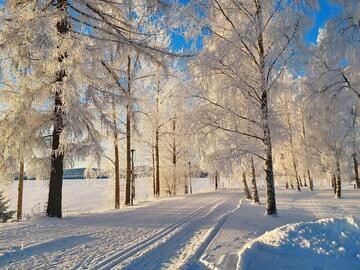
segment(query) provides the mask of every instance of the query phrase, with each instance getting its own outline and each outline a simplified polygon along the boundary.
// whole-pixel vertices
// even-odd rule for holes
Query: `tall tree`
[[[18,182],[19,180],[18,187],[18,191],[17,210],[17,220],[21,220],[23,215],[23,195],[24,189],[23,191],[24,181],[24,163],[22,160],[19,165],[19,171]]]
[[[116,67],[109,66],[107,61],[98,61],[104,59],[110,45],[119,47],[121,52],[134,52],[139,53],[148,60],[159,65],[163,63],[162,56],[176,56],[169,51],[165,45],[154,42],[155,37],[161,39],[168,30],[164,22],[164,5],[158,1],[140,1],[134,11],[139,22],[133,25],[125,24],[128,12],[124,10],[122,1],[102,3],[95,1],[60,1],[6,1],[6,8],[2,10],[1,19],[4,23],[1,30],[1,39],[3,68],[8,69],[7,81],[3,80],[5,85],[20,85],[20,75],[15,75],[14,68],[25,70],[30,74],[27,92],[32,108],[36,111],[46,111],[46,117],[40,119],[41,126],[32,136],[40,136],[46,138],[47,145],[51,144],[51,154],[43,152],[43,159],[48,158],[50,181],[47,215],[61,217],[62,177],[64,166],[91,155],[100,161],[102,155],[101,134],[95,127],[99,122],[109,125],[112,129],[116,128],[104,105],[111,104],[112,97],[108,82],[120,82],[113,72]],[[168,20],[170,29],[178,15]],[[160,30],[154,36],[155,24]],[[27,123],[34,121],[34,117],[28,117]],[[166,6],[172,10],[173,3]],[[15,76],[16,80],[11,80],[11,76]]]
[[[59,69],[55,71],[56,84],[55,89],[54,117],[52,137],[52,144],[51,165],[50,179],[47,210],[46,211],[47,215],[51,217],[55,216],[61,218],[62,216],[62,185],[64,153],[60,145],[61,134],[64,129],[64,110],[63,106],[64,102],[63,97],[63,90],[62,83],[67,75],[67,71],[61,64],[69,57],[69,53],[63,45],[66,41],[68,33],[70,32],[71,28],[67,11],[67,2],[64,0],[59,0],[56,6],[59,12],[60,19],[56,22],[56,27],[58,38],[56,46],[59,51],[57,57],[59,65]]]
[[[250,191],[248,187],[246,173],[246,171],[243,171],[242,174],[242,179],[244,191],[245,195],[247,199],[252,199],[252,197]]]
[[[272,96],[286,68],[290,68],[298,50],[297,44],[302,43],[302,36],[306,29],[307,20],[298,2],[292,1],[275,0],[267,1],[262,0],[222,1],[208,1],[208,21],[198,23],[211,34],[205,42],[205,50],[200,55],[200,60],[194,63],[193,73],[200,89],[198,98],[207,102],[209,106],[215,107],[223,114],[227,113],[233,119],[237,119],[238,126],[230,126],[231,121],[225,121],[217,116],[206,117],[205,125],[212,129],[216,128],[223,131],[236,133],[240,136],[249,138],[255,143],[264,148],[260,154],[264,162],[267,196],[267,215],[276,215],[277,211],[276,207],[273,162],[273,157],[271,129],[272,121],[271,115],[272,105]],[[230,105],[236,101],[242,105],[234,108]]]
[[[252,156],[250,162],[251,167],[252,185],[252,189],[253,193],[252,196],[255,204],[256,203],[260,203],[258,192],[258,190],[256,180],[256,174],[254,160]]]

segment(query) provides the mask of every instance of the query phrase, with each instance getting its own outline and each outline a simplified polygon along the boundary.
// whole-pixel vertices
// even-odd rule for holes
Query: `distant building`
[[[96,168],[75,168],[73,169],[68,169],[64,170],[63,179],[103,179],[108,178],[108,175],[102,171]]]
[[[73,169],[65,169],[63,175],[63,179],[91,179],[105,179],[109,177],[105,172],[96,168],[75,168]],[[23,180],[34,180],[37,179],[33,176],[29,176],[25,175]],[[18,180],[18,175],[16,175],[14,180]]]

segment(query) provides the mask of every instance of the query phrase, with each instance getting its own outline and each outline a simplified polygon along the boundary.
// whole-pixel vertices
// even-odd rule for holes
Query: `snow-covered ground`
[[[277,189],[278,218],[264,215],[265,205],[254,205],[249,201],[243,199],[243,193],[238,190],[225,190],[206,192],[206,185],[202,181],[203,192],[192,195],[182,195],[155,201],[144,202],[134,207],[90,213],[78,214],[80,199],[73,198],[76,207],[69,207],[70,211],[62,220],[51,218],[34,218],[25,222],[0,225],[0,268],[13,269],[142,269],[239,269],[244,270],[265,269],[335,269],[336,264],[331,262],[348,260],[343,269],[360,269],[359,250],[359,229],[355,226],[359,224],[360,212],[360,192],[349,187],[344,188],[343,199],[334,199],[331,189],[326,188],[314,192]],[[313,223],[306,223],[322,218],[351,216],[356,218],[325,220]],[[306,264],[306,255],[313,261],[318,257],[317,264]],[[316,254],[316,250],[326,250],[329,254]],[[81,193],[86,191],[74,190],[73,195]],[[261,198],[264,203],[264,191],[260,190]],[[96,194],[84,201],[95,200]],[[272,246],[268,246],[268,239],[272,239]],[[301,223],[278,228],[286,224]],[[213,188],[209,180],[209,189]]]
[[[136,207],[98,213],[69,216],[63,219],[45,218],[32,219],[26,222],[1,225],[0,230],[0,267],[11,269],[110,269],[114,267],[129,269],[177,269],[192,261],[196,261],[198,249],[204,249],[203,244],[207,242],[208,237],[212,237],[212,229],[222,217],[237,206],[242,195],[240,192],[221,192],[201,193],[190,196],[181,196],[156,202],[148,202]]]
[[[239,266],[240,269],[266,269],[270,270],[283,269],[301,270],[304,269],[325,269],[329,270],[344,269],[359,269],[360,265],[360,220],[349,217],[347,218],[333,218],[321,219],[315,222],[302,222],[290,225],[286,225],[269,232],[252,241],[243,247],[239,253],[240,257]]]
[[[63,211],[65,215],[72,215],[79,213],[97,212],[112,209],[114,204],[114,182],[106,179],[88,180],[64,180],[63,185]],[[25,216],[32,215],[36,215],[44,211],[46,205],[48,193],[48,181],[24,181],[24,207],[23,212]],[[145,201],[153,201],[152,178],[137,178],[135,183],[136,197],[135,205]],[[196,193],[210,191],[214,189],[214,183],[209,178],[196,178],[192,180],[193,192]],[[8,199],[10,199],[10,210],[16,210],[17,186],[17,182],[13,182],[11,186],[4,189]],[[236,183],[233,183],[229,180],[223,179],[222,184],[224,187],[235,186],[240,186]],[[121,179],[121,202],[125,201],[123,197],[124,179]]]
[[[346,186],[343,191],[343,199],[335,199],[331,188],[325,188],[312,192],[307,191],[299,192],[293,190],[277,189],[277,197],[278,217],[271,217],[264,215],[265,211],[265,205],[253,205],[251,201],[246,200],[242,200],[240,208],[230,215],[217,236],[202,256],[201,260],[211,269],[238,269],[242,270],[267,269],[271,270],[306,269],[324,270],[325,269],[344,269],[351,270],[360,269],[360,260],[357,261],[356,267],[344,263],[344,268],[327,268],[338,254],[336,253],[321,257],[320,263],[309,268],[305,263],[306,257],[294,249],[288,252],[291,254],[297,254],[287,257],[282,252],[283,250],[277,249],[278,253],[274,252],[275,248],[268,248],[269,253],[267,257],[260,253],[259,249],[264,250],[256,245],[248,245],[255,239],[267,232],[284,225],[293,223],[314,221],[323,218],[338,217],[351,217],[360,218],[360,192],[351,186]],[[327,229],[331,231],[332,225],[327,228],[324,228],[324,232],[318,231],[311,236],[315,242],[321,242]],[[333,228],[340,231],[328,236],[333,241],[340,243],[341,239],[340,233],[341,228]],[[354,242],[352,251],[355,258],[360,252],[359,242]],[[289,249],[292,244],[292,239],[288,239],[288,244],[284,243],[282,247]],[[246,263],[238,265],[239,257],[239,250],[241,255]],[[276,255],[279,255],[279,261],[283,260],[289,264],[277,264]],[[357,240],[360,236],[360,232],[353,230],[352,232],[357,234]],[[262,202],[264,202],[264,192],[262,192]],[[294,256],[299,256],[297,261],[294,260]],[[271,234],[275,238],[276,231]],[[243,247],[247,247],[247,251],[245,253]],[[252,257],[252,254],[257,254],[256,258]],[[341,256],[337,259],[347,259]],[[266,268],[262,267],[266,264]],[[262,241],[260,237],[259,242]]]

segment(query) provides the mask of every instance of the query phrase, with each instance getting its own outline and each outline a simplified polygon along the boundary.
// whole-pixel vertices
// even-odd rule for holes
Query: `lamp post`
[[[135,149],[131,149],[131,156],[132,166],[131,173],[132,171],[131,176],[131,205],[133,205],[135,197],[135,179],[134,162],[134,155]]]
[[[189,168],[189,182],[190,190],[190,194],[192,194],[192,186],[191,171],[191,162],[188,162]]]

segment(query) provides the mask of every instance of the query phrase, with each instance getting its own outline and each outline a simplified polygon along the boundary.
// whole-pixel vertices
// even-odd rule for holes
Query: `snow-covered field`
[[[251,201],[243,200],[243,193],[238,190],[205,191],[212,188],[212,184],[208,179],[208,184],[201,182],[196,190],[202,192],[192,195],[183,195],[140,203],[135,207],[130,207],[117,210],[104,210],[97,212],[90,212],[94,207],[80,206],[82,200],[94,206],[102,201],[99,197],[107,194],[102,188],[103,182],[98,183],[94,182],[96,189],[89,184],[86,191],[79,188],[79,182],[74,186],[72,202],[64,202],[69,212],[62,220],[51,218],[33,218],[25,222],[0,225],[0,268],[11,269],[137,269],[238,269],[242,270],[263,269],[273,270],[284,269],[342,269],[353,270],[360,268],[360,234],[359,230],[360,206],[360,192],[349,187],[344,188],[343,199],[335,199],[330,188],[325,188],[314,192],[277,189],[278,217],[271,217],[264,215],[266,205],[253,205]],[[321,218],[348,217],[344,219],[330,219],[313,222]],[[91,195],[85,200],[75,196],[84,196],[86,192]],[[65,193],[69,197],[71,188],[68,186]],[[264,191],[260,190],[261,198],[264,203]],[[81,209],[88,213],[77,214]],[[77,182],[65,182],[66,186]],[[299,224],[280,227],[290,223]]]
[[[72,215],[79,213],[97,212],[112,209],[114,198],[114,185],[113,181],[105,179],[99,179],[95,180],[89,179],[87,180],[64,180],[63,185],[63,207],[64,215]],[[31,215],[37,215],[45,210],[48,193],[48,181],[24,181],[24,213],[25,217]],[[145,201],[149,201],[153,200],[152,182],[152,178],[137,178],[135,183],[136,197],[135,205]],[[192,180],[193,190],[194,193],[203,192],[213,190],[214,184],[209,178],[196,178]],[[17,181],[5,189],[6,194],[10,201],[10,210],[16,210],[17,186]],[[222,185],[225,187],[233,186],[238,188],[239,183],[231,183],[230,180],[223,179]],[[121,179],[121,202],[124,202],[124,179]]]

